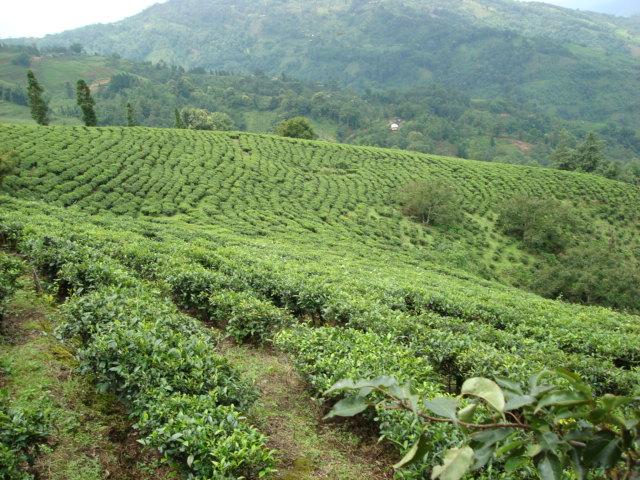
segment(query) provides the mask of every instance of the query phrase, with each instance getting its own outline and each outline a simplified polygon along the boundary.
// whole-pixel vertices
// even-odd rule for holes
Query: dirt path
[[[392,478],[391,466],[397,459],[385,448],[379,444],[371,431],[363,435],[355,433],[352,425],[324,422],[322,418],[324,411],[317,401],[311,398],[305,384],[285,357],[267,349],[261,349],[225,343],[222,348],[223,354],[249,378],[254,381],[261,392],[261,397],[249,415],[258,428],[269,437],[271,447],[279,451],[279,472],[276,478],[280,480],[306,480],[317,479],[340,480],[368,480]]]
[[[41,480],[161,480],[178,479],[176,475],[160,463],[156,452],[142,450],[123,406],[113,397],[96,393],[94,386],[74,371],[76,365],[73,354],[53,337],[53,329],[60,320],[58,312],[54,305],[35,292],[29,278],[23,278],[17,291],[8,306],[0,339],[0,384],[8,391],[10,406],[25,409],[33,409],[50,413],[52,432],[49,442],[38,457],[31,473]]]

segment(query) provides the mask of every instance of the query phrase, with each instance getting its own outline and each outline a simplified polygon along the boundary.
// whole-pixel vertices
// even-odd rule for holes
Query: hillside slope
[[[640,124],[636,100],[638,59],[634,56],[639,44],[639,33],[622,20],[598,14],[573,11],[539,3],[524,3],[511,0],[423,1],[405,0],[399,1],[323,0],[302,4],[293,0],[283,2],[172,0],[115,24],[90,26],[37,40],[38,45],[82,43],[89,51],[121,54],[127,57],[233,71],[264,71],[277,74],[284,72],[297,78],[325,81],[331,80],[358,87],[373,86],[382,87],[416,85],[429,80],[464,89],[474,96],[497,96],[536,102],[546,106],[566,118],[606,118],[621,114],[637,128]]]
[[[0,239],[4,248],[15,250],[39,272],[56,299],[71,298],[68,311],[89,351],[82,358],[86,371],[98,371],[111,391],[127,393],[132,399],[158,370],[195,398],[191,412],[225,408],[202,396],[203,378],[225,381],[229,374],[201,376],[205,358],[212,358],[218,336],[205,333],[211,325],[239,342],[269,342],[290,359],[318,398],[338,379],[392,375],[412,382],[422,394],[457,393],[464,378],[506,376],[520,381],[545,368],[567,367],[583,376],[598,393],[640,394],[640,317],[607,309],[548,300],[508,285],[510,269],[525,269],[534,260],[520,243],[505,236],[495,227],[495,211],[516,193],[563,199],[582,220],[581,234],[596,242],[602,237],[638,249],[640,191],[632,186],[589,175],[439,157],[407,152],[287,139],[265,135],[140,128],[43,127],[0,125],[0,144],[17,155],[16,172],[6,178],[0,198]],[[464,218],[459,227],[448,230],[421,225],[399,214],[397,195],[407,181],[429,178],[452,183],[463,199]],[[403,453],[409,430],[395,428],[387,416],[377,417],[379,431]],[[256,452],[264,452],[265,442],[243,419],[231,434],[252,436]],[[439,449],[458,440],[436,425],[431,448]],[[266,468],[261,456],[238,456],[253,469]],[[189,462],[184,455],[175,457],[185,470],[200,468],[202,461]],[[162,408],[167,400],[154,389],[150,401]],[[184,381],[186,367],[199,381]]]

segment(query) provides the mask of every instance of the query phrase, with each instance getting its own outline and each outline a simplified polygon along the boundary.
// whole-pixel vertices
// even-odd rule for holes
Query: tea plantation
[[[541,259],[496,228],[497,210],[517,193],[556,198],[569,204],[579,220],[577,236],[612,239],[637,248],[640,243],[640,192],[636,187],[589,175],[261,135],[138,128],[43,127],[0,125],[0,148],[18,158],[13,173],[5,178],[0,203],[0,238],[6,252],[13,252],[34,267],[48,291],[60,301],[65,320],[57,335],[76,347],[80,369],[94,379],[99,389],[114,393],[128,408],[145,445],[158,449],[176,468],[197,479],[269,477],[280,466],[267,438],[245,417],[257,393],[217,347],[228,338],[254,346],[265,344],[286,353],[317,398],[339,379],[391,375],[409,381],[424,395],[457,391],[465,378],[505,376],[519,381],[546,367],[562,366],[581,375],[600,394],[640,395],[640,318],[632,314],[542,298],[516,287],[518,272],[527,272]],[[462,199],[465,217],[453,228],[427,227],[402,215],[397,195],[408,182],[428,178],[451,182]],[[412,444],[414,426],[398,412],[382,411],[369,419],[401,453]],[[459,441],[447,426],[436,426],[430,438],[433,453]],[[398,472],[398,478],[423,478],[416,467]],[[427,454],[424,463],[438,462],[434,454]]]

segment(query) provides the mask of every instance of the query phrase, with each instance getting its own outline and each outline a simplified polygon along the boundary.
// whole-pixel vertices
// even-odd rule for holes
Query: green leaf
[[[570,456],[573,466],[574,471],[578,480],[584,480],[586,477],[586,471],[583,464],[580,451],[574,447],[572,447],[570,452]]]
[[[515,410],[524,407],[522,406],[527,406],[532,405],[536,402],[536,398],[532,396],[528,395],[521,395],[515,396],[510,398],[506,403],[504,410],[507,411]]]
[[[554,453],[546,452],[537,459],[536,464],[539,473],[542,480],[562,480],[562,467],[559,459]]]
[[[523,395],[522,387],[519,383],[503,378],[496,378],[496,383],[505,390],[516,394],[517,395]]]
[[[467,423],[471,422],[478,405],[476,403],[472,403],[457,412],[457,416],[459,421]]]
[[[343,379],[337,382],[325,392],[325,395],[333,392],[348,389],[348,390],[352,390],[356,388],[355,386],[355,382],[351,379]]]
[[[518,456],[514,456],[507,459],[504,465],[506,473],[512,473],[524,467],[529,463],[529,459],[525,457]]]
[[[494,429],[490,429],[484,430],[474,433],[471,437],[472,441],[477,442],[484,445],[492,445],[499,442],[503,440],[513,433],[515,429],[509,428],[498,428]]]
[[[193,455],[189,455],[187,459],[187,464],[190,468],[191,467],[194,461],[194,457]]]
[[[496,445],[485,445],[479,449],[475,449],[474,452],[475,461],[473,467],[474,470],[477,470],[485,466],[493,456],[496,449]]]
[[[592,392],[591,387],[582,380],[580,376],[563,368],[559,368],[554,371],[560,376],[565,379],[570,383],[572,387],[583,393],[587,397],[592,397]]]
[[[437,397],[431,400],[425,400],[424,404],[427,409],[439,416],[447,418],[454,420],[457,420],[456,411],[457,411],[458,401],[457,399],[450,397]]]
[[[343,417],[352,417],[362,412],[367,409],[369,405],[364,397],[358,396],[353,397],[348,397],[337,402],[329,413],[323,418],[328,419],[338,416]]]
[[[454,448],[447,451],[444,457],[443,464],[433,468],[431,478],[433,480],[437,479],[446,480],[459,480],[469,471],[473,464],[474,460],[474,452],[472,448],[467,446],[460,448]]]
[[[600,467],[606,469],[613,468],[620,459],[622,455],[621,443],[622,439],[618,437],[612,432],[598,432],[593,440],[588,443],[583,452],[583,458],[586,464],[591,466]]]
[[[561,391],[553,392],[543,397],[536,406],[535,413],[548,406],[571,406],[589,403],[590,399],[584,395],[584,393],[578,391],[562,390]]]
[[[473,378],[464,382],[461,392],[462,395],[467,395],[477,397],[482,399],[500,413],[504,411],[505,403],[504,395],[499,385],[491,380],[484,378]]]
[[[409,466],[413,464],[422,460],[429,450],[429,445],[425,435],[423,433],[418,440],[399,462],[392,467],[397,470],[404,467]]]

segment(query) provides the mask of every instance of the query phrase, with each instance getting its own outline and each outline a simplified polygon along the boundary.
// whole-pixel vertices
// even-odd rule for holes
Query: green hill
[[[27,69],[32,69],[44,88],[50,106],[53,124],[79,124],[80,113],[75,99],[74,84],[81,77],[89,83],[96,99],[99,125],[126,125],[127,103],[132,105],[136,124],[163,128],[173,126],[175,109],[194,107],[224,113],[231,118],[232,128],[259,133],[273,131],[278,122],[301,114],[310,118],[320,138],[354,144],[372,145],[500,162],[548,165],[554,149],[561,144],[577,146],[588,131],[595,131],[604,141],[604,155],[617,166],[613,170],[603,163],[599,173],[633,183],[640,174],[637,157],[640,152],[640,138],[632,129],[615,124],[563,120],[532,105],[498,99],[485,100],[473,99],[458,91],[431,83],[406,90],[383,89],[362,93],[328,84],[302,82],[285,76],[271,77],[264,74],[230,74],[226,72],[206,72],[202,69],[187,71],[174,66],[136,62],[119,58],[80,54],[61,48],[38,51],[30,47],[0,46],[0,121],[33,124],[27,105],[25,82]],[[399,131],[390,131],[389,122],[401,117]]]
[[[35,40],[39,46],[79,42],[92,52],[120,54],[128,58],[167,62],[171,64],[248,72],[259,70],[275,74],[285,73],[300,79],[338,82],[342,85],[385,88],[423,84],[432,81],[463,90],[474,98],[504,97],[517,101],[532,101],[566,119],[588,119],[600,121],[622,117],[636,130],[640,125],[636,98],[639,32],[628,20],[594,13],[573,11],[540,3],[509,0],[427,1],[404,0],[400,1],[325,0],[308,3],[302,9],[298,1],[172,0],[154,6],[137,15],[113,24],[90,26]]]
[[[640,394],[639,316],[595,306],[581,306],[544,298],[509,285],[544,259],[504,233],[496,224],[497,212],[517,194],[562,200],[578,218],[575,241],[622,243],[637,252],[640,244],[639,189],[595,176],[544,169],[470,161],[405,152],[232,132],[202,132],[177,129],[0,126],[0,145],[16,157],[16,170],[4,180],[0,208],[0,237],[5,248],[15,249],[38,270],[53,295],[71,300],[66,312],[72,322],[62,334],[77,336],[84,346],[81,361],[103,387],[117,393],[143,421],[141,427],[151,446],[160,447],[196,476],[206,471],[198,445],[205,438],[222,453],[229,432],[212,434],[206,429],[180,452],[170,448],[177,427],[165,408],[175,408],[196,420],[201,410],[237,415],[234,434],[252,448],[224,467],[226,473],[269,471],[264,440],[235,411],[243,412],[249,397],[235,373],[213,374],[226,366],[213,352],[202,325],[175,308],[250,344],[272,339],[276,348],[288,354],[315,394],[320,396],[334,381],[351,376],[365,377],[386,374],[413,381],[423,393],[455,391],[465,377],[502,375],[521,380],[542,368],[564,366],[581,374],[599,393]],[[418,178],[453,184],[463,208],[461,223],[451,228],[422,225],[402,215],[397,201],[400,189]],[[400,451],[407,450],[406,431],[398,431],[382,414],[377,426]],[[432,447],[456,441],[439,429]],[[215,397],[202,397],[203,388],[222,392]]]

